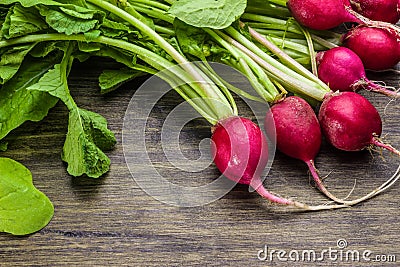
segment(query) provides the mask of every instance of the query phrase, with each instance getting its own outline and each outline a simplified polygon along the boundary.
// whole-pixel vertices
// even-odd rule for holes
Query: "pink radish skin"
[[[381,147],[390,151],[400,157],[400,152],[388,144],[382,143],[379,139],[382,129],[382,123],[378,112],[372,104],[364,97],[354,92],[336,92],[338,93],[328,94],[321,105],[318,116],[323,133],[328,141],[336,148],[346,151],[357,151],[369,148],[373,146]],[[400,177],[392,176],[389,180],[385,182],[379,187],[373,190],[368,194],[362,197],[352,201],[330,198],[337,202],[349,205],[353,205],[375,196],[391,187]]]
[[[289,156],[306,162],[311,161],[316,157],[320,149],[322,137],[320,126],[317,118],[312,108],[306,101],[299,97],[295,96],[285,98],[271,107],[270,111],[276,127],[276,134],[277,148],[283,153]],[[266,120],[265,125],[272,123],[268,121],[271,116],[266,116]]]
[[[325,30],[330,29],[336,27],[345,22],[361,22],[354,15],[350,14],[345,7],[346,5],[343,0],[290,0],[286,3],[293,16],[299,23],[303,25],[312,29],[319,30]]]
[[[263,198],[275,203],[292,206],[306,210],[321,210],[347,207],[344,205],[331,205],[311,206],[298,202],[276,196],[266,190],[262,183],[260,176],[268,161],[268,145],[264,135],[258,126],[248,119],[240,117],[230,117],[219,122],[213,129],[211,151],[214,156],[214,161],[219,170],[229,179],[239,183],[249,185],[255,189]]]
[[[276,126],[276,138],[277,148],[283,153],[291,157],[304,161],[307,165],[314,180],[320,191],[333,201],[347,205],[354,205],[370,198],[378,194],[391,187],[398,178],[391,178],[381,186],[362,197],[352,200],[347,200],[341,199],[329,192],[323,183],[314,164],[314,159],[318,153],[320,148],[322,136],[319,122],[311,106],[304,100],[296,96],[292,96],[284,99],[272,106],[265,119],[266,132],[270,132],[268,127],[272,120]],[[328,101],[330,96],[324,101]],[[384,145],[390,149],[390,146]]]
[[[315,182],[320,191],[333,200],[340,203],[346,203],[346,201],[339,199],[328,191],[320,178],[317,170],[314,164],[314,160],[319,152],[322,140],[322,135],[319,122],[311,106],[306,101],[299,97],[295,96],[291,96],[284,99],[273,105],[270,110],[265,119],[265,125],[269,125],[271,124],[270,120],[273,120],[276,128],[276,142],[278,150],[290,157],[301,160],[306,163]]]
[[[381,93],[394,98],[400,97],[400,93],[388,89],[372,82],[367,78],[362,61],[355,52],[345,47],[337,47],[329,50],[320,52],[317,54],[318,74],[319,78],[328,85],[334,91],[356,91],[363,89],[376,92]]]
[[[396,38],[400,38],[400,29],[393,24],[381,21],[377,21],[371,20],[363,16],[352,9],[349,0],[288,0],[287,5],[293,17],[302,25],[315,30],[327,30],[338,26],[345,22],[355,22],[364,25],[375,27],[384,28],[391,32]]]
[[[343,45],[356,53],[361,59],[365,68],[373,70],[383,70],[393,68],[400,60],[400,43],[394,34],[384,29],[362,26],[354,28],[344,35],[342,38]]]
[[[400,2],[397,0],[350,0],[352,8],[357,12],[366,17],[372,20],[382,21],[390,23],[395,24],[399,21],[400,17]]]
[[[213,142],[212,151],[215,156],[214,158],[214,162],[220,171],[228,178],[241,184],[249,185],[254,177],[260,177],[268,161],[268,146],[265,138],[259,127],[250,120],[239,117],[232,117],[227,119],[220,121],[213,132],[212,139]]]
[[[400,156],[400,152],[395,149],[391,146],[383,143],[379,140],[382,130],[382,122],[379,114],[375,107],[364,97],[354,92],[337,92],[327,96],[320,108],[318,117],[321,125],[322,131],[328,141],[336,148],[346,151],[359,151],[365,149],[374,145],[380,147],[384,148]]]

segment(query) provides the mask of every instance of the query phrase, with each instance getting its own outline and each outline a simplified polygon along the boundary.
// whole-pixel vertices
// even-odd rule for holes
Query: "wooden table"
[[[25,124],[8,137],[9,149],[0,155],[10,157],[23,163],[32,171],[35,185],[51,199],[55,207],[54,217],[47,227],[30,236],[18,237],[0,233],[0,266],[337,266],[398,266],[400,261],[400,191],[398,182],[391,190],[367,202],[342,210],[315,212],[296,212],[291,209],[271,204],[261,198],[255,193],[249,193],[247,187],[239,185],[222,198],[205,206],[184,208],[167,205],[156,200],[144,192],[133,180],[125,162],[121,142],[121,134],[124,114],[131,98],[144,78],[135,80],[104,96],[99,94],[97,77],[104,67],[118,68],[114,63],[97,59],[92,59],[84,63],[76,63],[70,76],[70,87],[79,106],[99,113],[106,117],[118,140],[115,149],[107,153],[112,162],[110,172],[101,179],[75,178],[69,176],[60,156],[67,128],[67,110],[60,102],[42,122]],[[393,173],[399,163],[399,159],[384,151],[381,158],[379,151],[352,153],[339,152],[325,143],[316,161],[322,176],[328,176],[325,183],[333,192],[342,197],[347,195],[357,181],[352,197],[359,196],[378,186]],[[273,192],[309,203],[325,203],[325,198],[314,188],[304,163],[277,153],[265,185]],[[170,94],[154,108],[149,121],[147,144],[150,157],[155,166],[176,183],[195,183],[196,175],[209,182],[220,174],[212,166],[203,173],[189,175],[171,167],[163,156],[158,142],[164,115],[182,100],[175,94]],[[380,110],[384,123],[384,137],[395,146],[400,147],[400,110],[398,102],[391,102],[385,97],[363,92]],[[360,258],[366,249],[372,251],[371,258],[377,255],[396,257],[397,263],[367,262],[362,258],[357,262],[352,260],[352,254],[336,261],[325,253],[325,260],[301,260],[301,254],[315,251],[319,257],[323,251],[338,249],[345,241],[348,246],[342,249],[343,253],[360,253]],[[181,137],[182,149],[189,158],[196,158],[199,140],[210,136],[210,129],[206,122],[200,120],[186,126]],[[392,86],[399,87],[399,75],[393,71],[379,74],[369,73],[372,79],[381,80]],[[265,245],[269,252],[281,250],[287,253],[284,257],[300,255],[299,262],[279,260],[277,252],[272,253],[273,259],[259,260],[265,256]]]

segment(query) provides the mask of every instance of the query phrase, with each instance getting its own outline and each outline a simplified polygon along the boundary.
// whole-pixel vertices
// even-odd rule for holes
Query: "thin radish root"
[[[350,206],[352,206],[369,199],[374,197],[383,192],[389,189],[400,177],[400,165],[394,175],[391,177],[380,186],[362,197],[352,200],[347,200],[351,194],[354,190],[355,186],[354,186],[349,194],[344,198],[339,198],[334,195],[328,191],[320,178],[313,162],[314,161],[308,161],[307,164],[310,170],[312,176],[319,190],[332,200],[338,203]]]
[[[399,89],[395,90],[392,90],[395,88],[388,86],[383,86],[377,83],[365,78],[359,80],[356,84],[352,85],[352,87],[356,88],[360,87],[364,89],[365,90],[373,92],[382,94],[395,99],[400,98],[400,94]]]
[[[386,144],[382,142],[382,141],[378,136],[374,136],[372,140],[372,144],[378,147],[384,148],[385,149],[391,152],[400,157],[400,151],[396,149],[392,146],[390,144]]]
[[[398,38],[396,39],[400,39],[400,28],[390,23],[381,21],[372,20],[360,14],[352,9],[351,6],[345,6],[346,11],[357,19],[359,23],[370,27],[378,28],[390,31],[393,34]]]
[[[259,195],[268,200],[274,203],[282,204],[283,205],[292,206],[299,209],[307,211],[331,210],[334,209],[346,208],[350,207],[350,206],[346,204],[314,205],[316,206],[305,204],[301,202],[288,199],[279,197],[271,193],[260,183],[254,182],[256,183],[250,185],[256,190]]]

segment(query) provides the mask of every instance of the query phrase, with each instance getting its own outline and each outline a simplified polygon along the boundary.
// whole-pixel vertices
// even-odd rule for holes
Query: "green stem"
[[[72,64],[73,59],[72,57],[72,53],[74,49],[73,45],[70,44],[72,43],[69,43],[62,60],[60,66],[60,72],[62,77],[61,77],[63,81],[67,81],[67,77],[69,70],[69,68]],[[78,107],[71,95],[67,83],[65,83],[64,89],[66,92],[67,99],[62,99],[64,103],[70,111],[78,108]]]
[[[287,0],[268,0],[268,2],[284,7],[286,7]]]
[[[328,92],[330,91],[328,87],[322,82],[318,82],[314,80],[316,78],[311,73],[305,78],[306,72],[301,74],[289,68],[275,59],[268,55],[252,42],[245,37],[241,34],[235,29],[231,26],[224,30],[234,39],[238,42],[241,43],[244,48],[249,51],[256,56],[266,62],[270,65],[279,70],[290,75],[292,80],[296,79],[296,80],[300,81],[304,84],[311,86],[315,86],[321,90]],[[275,47],[279,52],[277,56],[283,58],[285,57],[279,48],[272,44],[271,48]],[[310,72],[304,68],[308,73]],[[303,67],[299,64],[302,69]],[[291,60],[295,62],[292,58]],[[293,65],[296,64],[292,62]]]
[[[263,26],[256,23],[246,22],[246,26],[247,24],[250,28],[251,27],[261,34],[265,35],[266,36],[271,36],[288,38],[299,39],[303,39],[304,36],[302,34],[298,33],[289,32],[284,29],[273,28],[273,29],[262,28]]]
[[[141,59],[158,70],[163,70],[168,69],[168,70],[191,86],[197,94],[196,97],[198,96],[204,99],[204,101],[207,105],[203,106],[203,113],[209,114],[206,119],[210,121],[209,117],[213,117],[212,121],[217,121],[220,119],[214,112],[212,108],[214,106],[208,107],[209,103],[207,96],[200,94],[204,91],[197,89],[197,83],[194,83],[190,75],[180,67],[160,56],[146,49],[131,43],[121,40],[101,36],[91,41],[106,45],[116,47],[139,55]],[[50,41],[75,41],[86,42],[87,40],[83,34],[69,35],[55,33],[51,34],[45,34],[29,35],[8,40],[0,41],[0,48],[26,43],[32,43]]]
[[[279,47],[281,48],[279,49],[283,49],[287,48],[298,52],[305,55],[308,55],[309,52],[306,45],[301,43],[296,40],[297,41],[292,41],[292,39],[285,38],[281,38],[269,36],[263,36],[268,40],[269,40]]]
[[[150,0],[129,0],[130,3],[138,3],[142,4],[146,6],[149,6],[154,7],[160,9],[167,12],[170,7],[169,6],[159,2]]]
[[[291,13],[289,11],[286,7],[283,7],[273,6],[267,3],[266,4],[260,7],[261,6],[252,6],[248,5],[246,9],[246,13],[261,14],[261,15],[277,17],[283,18],[287,18],[291,17]]]
[[[246,92],[239,88],[238,88],[231,84],[227,82],[221,77],[209,66],[208,62],[205,62],[206,66],[207,64],[209,69],[213,74],[214,72],[215,77],[220,80],[221,83],[229,90],[233,92],[238,95],[242,96],[250,100],[251,100],[263,103],[265,102],[264,100],[258,97],[252,95]],[[236,66],[231,66],[234,64],[226,64],[234,68],[236,68]]]
[[[221,32],[205,28],[203,30],[205,31],[216,41],[231,53],[236,60],[238,60],[240,66],[243,73],[248,77],[249,81],[257,92],[262,98],[268,102],[272,102],[276,100],[277,96],[281,94],[276,90],[274,85],[269,78],[258,64],[246,54],[241,51],[225,40],[220,36]],[[255,71],[256,75],[253,75]],[[258,77],[257,79],[256,74]]]
[[[226,85],[227,84],[212,68],[208,63],[209,62],[205,61],[198,64],[198,67],[211,78],[213,82],[215,82],[226,96],[230,102],[231,107],[232,105],[233,111],[236,115],[238,112],[237,106],[234,100],[232,95],[229,92],[229,90]]]
[[[186,65],[188,62],[186,58],[176,51],[174,47],[171,45],[164,39],[160,36],[152,29],[147,25],[130,14],[114,5],[106,1],[102,0],[86,0],[96,5],[101,8],[110,12],[131,24],[154,41],[158,45],[162,48],[179,64],[184,64],[190,73],[197,77],[198,73],[189,65]]]
[[[316,42],[328,49],[335,48],[333,47],[338,47],[338,44],[337,44],[330,42],[329,41],[314,34],[311,34],[312,39]]]
[[[150,17],[157,18],[167,22],[171,24],[173,24],[174,19],[172,16],[168,15],[167,15],[165,11],[154,8],[147,8],[149,7],[145,5],[140,3],[134,3],[135,7],[136,10],[149,16]]]
[[[305,83],[301,80],[295,79],[287,70],[283,71],[277,68],[273,65],[266,61],[234,39],[224,34],[219,36],[223,37],[228,43],[230,43],[249,56],[257,63],[266,71],[267,71],[272,78],[278,81],[283,85],[284,85],[293,92],[309,96],[319,101],[322,101],[328,91],[326,91],[317,84],[307,79],[308,83]],[[288,67],[287,69],[291,71]]]
[[[218,121],[215,119],[215,115],[213,115],[212,110],[208,108],[202,98],[195,93],[190,86],[182,82],[179,82],[179,78],[172,73],[167,71],[162,71],[155,74],[156,75],[165,81],[186,101],[204,118],[212,125],[216,125]]]
[[[248,29],[251,36],[261,44],[268,49],[276,56],[285,64],[290,67],[296,72],[310,80],[311,80],[325,88],[328,87],[314,75],[310,72],[304,67],[292,58],[290,57],[280,49],[276,45],[269,41],[261,35],[251,28],[249,27]],[[240,27],[244,27],[245,26],[242,22]],[[314,54],[310,54],[311,58]]]
[[[297,25],[292,22],[292,19],[285,20],[276,18],[269,17],[261,15],[246,13],[244,13],[241,17],[242,20],[250,20],[258,23],[258,25],[263,25],[268,28],[275,29],[280,29],[295,33],[302,34],[301,30]]]
[[[163,26],[157,25],[155,25],[155,30],[156,32],[161,34],[165,34],[169,36],[175,36],[175,32],[174,30]]]
[[[181,64],[182,68],[190,74],[192,82],[196,83],[206,96],[205,101],[209,99],[216,99],[229,106],[229,102],[215,85],[208,83],[198,69],[196,68],[168,42],[147,25],[130,14],[110,3],[102,0],[86,0],[89,2],[114,14],[132,25],[141,31],[145,35],[146,35],[169,54],[178,64]],[[228,111],[217,106],[214,106],[214,101],[210,101],[209,105],[213,108],[214,112],[218,115],[218,120],[235,115],[232,110]]]
[[[318,72],[316,58],[316,54],[314,48],[313,42],[310,34],[308,30],[304,28],[302,28],[303,31],[307,41],[309,53],[310,57],[311,67],[312,72],[315,77],[318,77]]]

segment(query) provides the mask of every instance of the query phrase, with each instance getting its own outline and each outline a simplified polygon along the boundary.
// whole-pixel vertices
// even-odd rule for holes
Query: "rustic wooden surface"
[[[400,191],[398,183],[389,191],[367,202],[348,209],[310,213],[300,212],[267,203],[255,193],[249,193],[246,186],[237,186],[223,198],[205,206],[190,208],[178,208],[161,203],[145,193],[133,180],[125,163],[121,142],[121,136],[123,117],[130,99],[144,79],[138,79],[105,96],[98,94],[97,76],[103,68],[116,65],[107,61],[93,59],[83,63],[75,64],[69,80],[73,95],[81,107],[98,112],[107,118],[110,128],[115,132],[118,142],[114,150],[107,152],[112,162],[111,171],[102,179],[73,178],[67,175],[65,164],[59,159],[67,127],[67,109],[60,103],[54,108],[45,120],[39,123],[26,123],[9,137],[9,150],[0,155],[10,157],[23,163],[32,171],[35,185],[53,200],[55,208],[54,217],[47,227],[30,236],[18,237],[0,233],[0,266],[337,266],[398,266],[400,262]],[[352,196],[362,195],[377,186],[392,174],[400,161],[387,153],[372,152],[348,153],[340,152],[324,144],[316,162],[322,175],[330,175],[326,181],[329,188],[340,196],[346,196],[357,180],[356,188]],[[310,182],[305,164],[277,153],[266,185],[271,191],[309,203],[324,203],[325,199],[317,191]],[[373,254],[395,255],[398,263],[333,261],[326,257],[324,261],[312,262],[284,262],[278,260],[275,253],[274,261],[259,261],[256,253],[267,245],[270,250],[314,250],[319,253],[328,248],[336,249],[339,239],[345,239],[349,246],[343,250],[371,250]],[[163,115],[181,101],[175,94],[170,94],[156,106],[151,116],[151,127],[147,141],[153,163],[166,175],[171,174],[175,182],[184,181],[191,183],[196,178],[173,169],[166,163],[158,144]],[[400,113],[399,102],[390,102],[385,97],[364,93],[378,108],[383,116],[385,139],[400,148]],[[210,136],[208,123],[201,121],[186,126],[182,138],[182,149],[188,156],[196,158],[199,140]],[[392,86],[399,87],[399,74],[390,72],[382,74],[369,74],[372,79],[381,80]],[[219,175],[215,168],[210,168],[200,177],[211,180]]]

